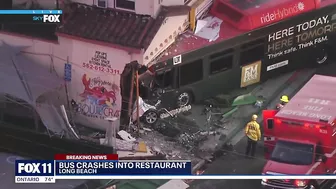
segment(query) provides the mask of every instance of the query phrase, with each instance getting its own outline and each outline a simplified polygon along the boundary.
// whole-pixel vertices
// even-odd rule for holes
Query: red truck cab
[[[292,99],[289,103],[279,111],[275,110],[263,110],[263,129],[264,135],[265,157],[268,160],[263,169],[263,174],[268,175],[315,175],[336,174],[336,78],[328,76],[314,75],[307,83]],[[293,188],[308,189],[319,188],[326,182],[323,180],[278,180],[274,179],[268,180],[264,179],[261,183],[264,188],[282,188],[286,189]]]

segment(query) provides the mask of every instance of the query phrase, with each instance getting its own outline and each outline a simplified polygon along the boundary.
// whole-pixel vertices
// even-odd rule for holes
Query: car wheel
[[[189,105],[192,101],[192,95],[188,92],[183,92],[179,94],[177,98],[177,105],[179,108],[182,107]]]
[[[318,64],[322,64],[326,62],[328,58],[328,54],[326,50],[324,48],[322,49],[321,50],[316,59],[316,61]]]
[[[155,110],[147,110],[143,116],[143,119],[146,124],[148,124],[152,125],[156,123],[158,121],[159,117],[158,112]]]

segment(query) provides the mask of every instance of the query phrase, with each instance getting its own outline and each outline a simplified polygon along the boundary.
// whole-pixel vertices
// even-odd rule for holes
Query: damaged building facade
[[[57,27],[56,33],[42,37],[37,31],[40,26],[30,29],[31,31],[22,32],[18,27],[12,25],[4,26],[0,33],[0,39],[9,46],[14,47],[20,46],[20,54],[27,57],[42,67],[48,72],[53,73],[63,80],[67,78],[54,90],[53,98],[58,100],[56,106],[63,104],[70,109],[74,110],[72,116],[77,123],[103,131],[110,124],[104,118],[111,117],[119,117],[122,109],[121,86],[121,76],[127,63],[134,61],[142,65],[146,65],[158,58],[167,47],[174,42],[176,36],[185,31],[189,25],[189,15],[190,7],[184,3],[193,3],[189,1],[157,1],[147,0],[146,3],[138,1],[117,0],[95,1],[82,1],[50,0],[36,1],[12,0],[12,8],[34,8],[38,9],[49,8],[58,8],[63,10],[63,24]],[[45,98],[49,98],[48,94]]]

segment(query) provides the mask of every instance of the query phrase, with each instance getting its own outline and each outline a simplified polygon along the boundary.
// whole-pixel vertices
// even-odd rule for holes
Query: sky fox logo
[[[33,21],[42,21],[44,23],[58,23],[62,22],[60,20],[60,15],[44,15],[42,16],[33,16]]]
[[[43,22],[46,23],[46,22],[51,23],[60,23],[60,17],[59,19],[60,15],[43,15]]]

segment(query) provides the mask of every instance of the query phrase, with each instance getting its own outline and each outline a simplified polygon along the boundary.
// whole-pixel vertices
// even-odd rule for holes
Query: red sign
[[[268,25],[288,18],[297,15],[313,10],[319,7],[314,0],[304,0],[300,1],[292,1],[281,4],[277,6],[273,6],[269,9],[265,9],[259,12],[257,12],[251,16],[251,19],[253,27],[251,29],[260,27]]]
[[[90,154],[56,154],[54,158],[56,159],[54,160],[118,160],[118,155],[116,154],[92,154],[94,155]]]
[[[213,5],[211,10],[211,14],[234,26],[235,28],[248,31],[268,25],[288,18],[316,9],[320,7],[320,0],[270,0],[262,4],[252,6],[248,8],[232,4],[228,1],[220,0],[216,0]]]

